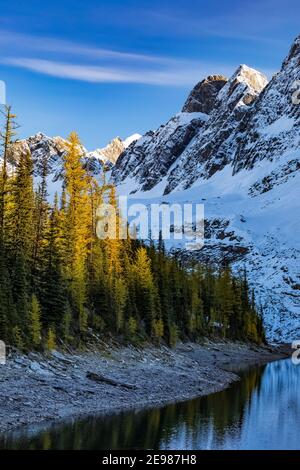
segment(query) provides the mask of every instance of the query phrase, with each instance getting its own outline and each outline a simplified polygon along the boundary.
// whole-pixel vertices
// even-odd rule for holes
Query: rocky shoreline
[[[47,356],[35,353],[31,353],[26,356],[14,355],[8,358],[6,365],[0,365],[0,392],[1,396],[0,419],[0,434],[25,426],[56,420],[62,420],[72,417],[103,413],[109,414],[128,409],[159,406],[174,402],[183,401],[222,390],[240,378],[236,372],[240,369],[273,361],[287,356],[289,350],[278,347],[262,347],[234,342],[212,342],[207,340],[202,344],[186,343],[180,344],[174,349],[150,346],[141,349],[130,346],[103,345],[101,349],[77,354],[54,352]]]

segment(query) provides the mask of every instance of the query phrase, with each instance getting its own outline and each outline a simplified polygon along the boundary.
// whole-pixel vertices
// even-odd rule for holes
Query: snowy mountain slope
[[[300,106],[293,103],[293,95],[295,83],[300,79],[300,35],[294,43],[287,57],[284,61],[281,70],[275,75],[270,83],[261,94],[250,113],[245,118],[241,126],[238,147],[234,159],[234,172],[238,171],[242,168],[253,168],[256,162],[265,158],[275,162],[286,150],[299,149]]]
[[[226,260],[232,263],[233,269],[247,268],[250,281],[258,293],[257,301],[262,304],[268,338],[272,340],[292,340],[300,338],[300,245],[299,241],[300,217],[300,105],[292,102],[295,81],[300,80],[300,35],[295,41],[279,73],[274,76],[268,85],[262,74],[242,65],[230,80],[222,85],[212,103],[208,104],[209,114],[203,114],[190,139],[182,140],[182,125],[173,118],[158,130],[147,134],[122,155],[113,169],[112,178],[118,185],[120,194],[130,194],[131,201],[145,202],[149,205],[153,202],[175,203],[202,202],[205,207],[205,246],[199,251],[186,251],[184,241],[170,240],[167,244],[169,249],[180,250],[182,256],[193,256],[201,260],[219,263]],[[176,144],[181,146],[178,154],[173,154],[169,165],[161,165],[170,148],[176,148]],[[193,96],[190,110],[194,110],[197,103]],[[163,134],[171,126],[173,131]]]
[[[120,161],[112,168],[112,179],[117,184],[123,181],[128,177],[135,179],[136,183],[135,192],[139,189],[146,191],[150,189],[160,182],[170,169],[175,161],[197,132],[204,124],[208,115],[201,113],[178,113],[156,131],[150,131],[146,134],[133,145],[128,148],[120,157]]]
[[[186,250],[186,241],[171,239],[165,242],[168,249],[180,252],[182,257],[192,257],[205,262],[209,261],[218,264],[225,260],[231,263],[234,270],[238,272],[246,268],[251,286],[255,287],[258,303],[263,306],[265,324],[269,340],[291,341],[300,337],[300,272],[299,268],[300,252],[300,243],[298,235],[300,230],[300,205],[299,192],[300,176],[299,172],[282,184],[276,185],[271,189],[254,197],[249,196],[249,189],[258,180],[263,179],[264,175],[269,174],[272,165],[271,161],[257,167],[251,173],[245,169],[232,177],[232,168],[228,165],[221,171],[216,173],[210,178],[199,181],[189,189],[175,192],[162,196],[155,195],[155,190],[146,193],[140,192],[130,196],[129,204],[140,203],[147,205],[160,203],[167,204],[203,203],[205,213],[205,244],[201,250],[191,251]]]
[[[122,141],[124,149],[127,149],[130,145],[139,140],[142,136],[140,134],[136,133],[133,134]]]

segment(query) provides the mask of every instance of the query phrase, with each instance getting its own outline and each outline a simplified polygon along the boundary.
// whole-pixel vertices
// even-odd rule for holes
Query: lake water
[[[128,412],[110,416],[100,416],[74,420],[45,427],[30,427],[0,438],[0,448],[15,449],[144,449],[300,449],[300,366],[293,365],[290,359],[270,363],[266,366],[253,368],[241,374],[241,381],[234,384],[227,390],[205,397],[156,409]]]

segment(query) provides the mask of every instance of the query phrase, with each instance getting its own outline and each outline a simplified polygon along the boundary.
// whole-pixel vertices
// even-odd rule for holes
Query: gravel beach
[[[6,364],[0,366],[0,394],[1,398],[0,417],[0,434],[23,426],[84,415],[103,413],[113,413],[127,409],[160,406],[169,403],[183,401],[222,390],[238,379],[237,371],[243,368],[269,362],[287,356],[280,348],[260,347],[234,342],[212,342],[208,340],[201,344],[185,343],[173,348],[148,346],[144,348],[137,348],[130,346],[103,345],[100,350],[74,354],[57,352],[46,355],[31,353],[25,356],[17,355],[9,357]]]

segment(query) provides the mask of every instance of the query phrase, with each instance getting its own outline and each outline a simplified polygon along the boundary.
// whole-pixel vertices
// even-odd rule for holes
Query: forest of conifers
[[[179,340],[198,340],[206,335],[259,342],[265,341],[260,311],[256,309],[254,292],[249,290],[245,272],[239,277],[233,276],[228,266],[217,269],[197,263],[185,263],[167,254],[162,241],[155,243],[149,240],[145,243],[134,239],[99,239],[96,235],[96,209],[105,198],[116,207],[116,189],[105,181],[101,184],[84,169],[81,163],[82,150],[78,136],[74,132],[70,136],[64,158],[63,190],[51,204],[47,193],[48,161],[44,158],[41,178],[37,187],[33,180],[33,164],[30,152],[21,154],[11,167],[12,150],[15,139],[14,116],[7,107],[2,135],[2,146],[0,184],[0,339],[22,350],[36,350],[53,349],[57,346],[83,347],[92,332],[141,345],[144,341],[163,342],[172,346]]]

